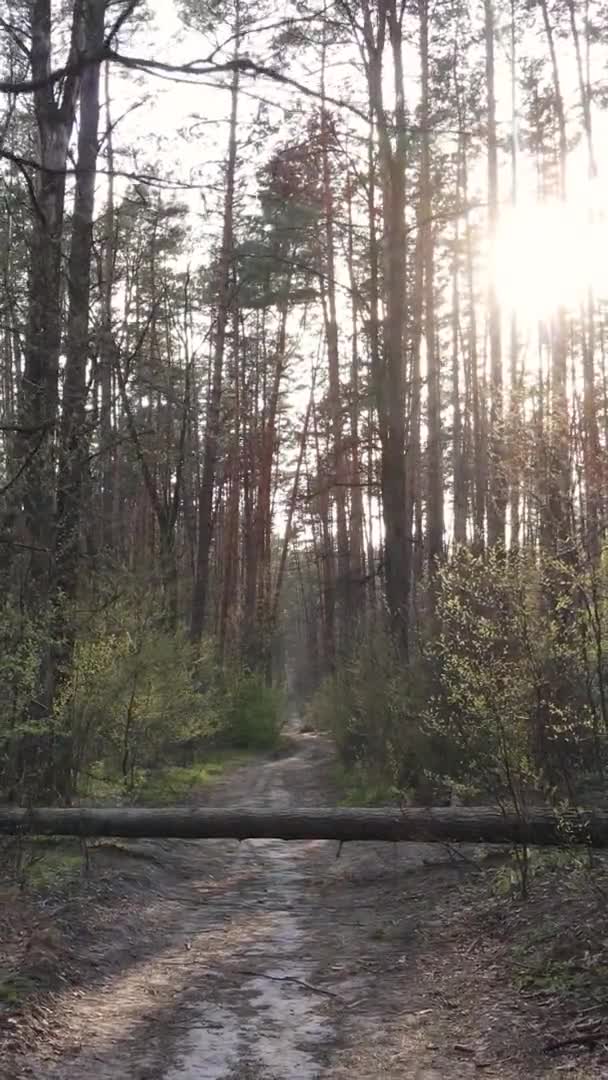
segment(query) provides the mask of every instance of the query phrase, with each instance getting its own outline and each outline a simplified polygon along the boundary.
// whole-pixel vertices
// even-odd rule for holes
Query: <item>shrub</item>
[[[524,812],[527,801],[537,793],[574,797],[576,778],[583,775],[585,764],[592,761],[593,717],[589,699],[584,692],[583,664],[579,646],[581,611],[575,603],[574,573],[560,563],[537,563],[532,557],[491,553],[483,559],[463,550],[440,571],[437,612],[442,631],[428,650],[434,666],[436,691],[429,710],[429,727],[448,745],[453,779]],[[549,598],[548,580],[553,588]]]
[[[103,760],[109,774],[120,773],[128,786],[134,786],[140,768],[157,764],[179,745],[209,735],[218,722],[213,705],[195,686],[193,680],[194,653],[184,636],[171,634],[163,630],[152,612],[140,612],[119,605],[105,624],[77,641],[71,674],[62,687],[55,708],[55,728],[70,734],[75,785],[82,770],[92,761]]]
[[[265,750],[273,748],[277,744],[281,731],[284,702],[282,692],[276,688],[269,687],[259,674],[233,667],[226,673],[224,681],[224,696],[220,705],[221,715],[221,736],[233,746],[244,749]]]
[[[593,772],[602,775],[608,732],[608,669],[605,662],[608,609],[608,576],[605,562],[591,566],[544,556],[493,551],[481,557],[460,549],[437,571],[434,634],[420,655],[406,665],[385,632],[369,633],[318,690],[309,707],[313,723],[333,732],[341,760],[355,787],[380,788],[387,786],[435,801],[449,790],[469,800],[490,799],[524,814],[531,800],[548,799],[556,806],[583,800]]]
[[[42,617],[36,620],[27,616],[19,607],[6,600],[0,606],[0,800],[3,793],[22,786],[24,782],[25,760],[24,749],[27,743],[29,754],[28,761],[36,756],[30,751],[41,742],[41,735],[45,729],[42,720],[35,719],[29,704],[37,699],[42,667],[42,658],[48,653],[50,636],[48,624]]]
[[[360,779],[365,773],[367,786],[377,790],[417,788],[421,783],[427,769],[436,764],[433,740],[423,729],[421,719],[425,696],[426,673],[423,665],[404,665],[389,635],[381,630],[377,630],[356,645],[350,658],[344,661],[322,684],[309,706],[310,717],[314,725],[333,733],[341,760]]]

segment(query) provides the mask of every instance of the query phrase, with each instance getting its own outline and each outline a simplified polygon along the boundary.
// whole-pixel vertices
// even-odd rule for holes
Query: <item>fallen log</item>
[[[21,834],[99,837],[207,839],[268,839],[297,840],[459,842],[501,844],[518,842],[539,845],[585,844],[596,847],[608,847],[608,811],[573,811],[559,815],[548,809],[532,809],[525,818],[490,807],[374,809],[362,808],[329,808],[276,810],[259,808],[164,808],[160,809],[126,808],[48,808],[26,809],[0,807],[0,834]]]

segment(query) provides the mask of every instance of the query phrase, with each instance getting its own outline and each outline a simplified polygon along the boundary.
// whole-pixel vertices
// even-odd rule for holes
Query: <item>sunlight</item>
[[[499,299],[505,307],[515,312],[522,321],[531,323],[548,320],[558,307],[576,308],[583,302],[590,286],[597,292],[603,289],[607,228],[602,212],[590,213],[591,203],[562,204],[555,201],[541,204],[531,202],[504,212],[499,225],[496,248],[496,282]]]

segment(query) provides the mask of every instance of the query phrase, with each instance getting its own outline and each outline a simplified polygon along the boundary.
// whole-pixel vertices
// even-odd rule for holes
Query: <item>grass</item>
[[[360,764],[350,767],[338,762],[333,769],[333,781],[342,795],[339,801],[342,806],[373,806],[394,804],[397,794],[393,785],[384,778],[374,774]]]
[[[594,865],[589,864],[587,855],[579,849],[546,851],[533,848],[529,899],[522,902],[514,890],[509,894],[497,886],[494,874],[487,880],[494,898],[490,906],[502,915],[496,926],[499,940],[503,943],[504,970],[518,991],[569,1003],[574,1013],[608,1003],[608,859],[597,854]],[[496,874],[500,878],[507,868],[503,868]]]
[[[0,1011],[3,1007],[8,1009],[18,1007],[36,988],[36,984],[34,980],[25,975],[11,973],[3,974],[0,970]]]
[[[187,766],[166,766],[157,770],[147,770],[135,792],[134,801],[141,805],[167,805],[187,801],[198,788],[209,786],[221,779],[225,772],[247,763],[256,754],[242,750],[216,751],[202,762],[198,762]]]
[[[23,836],[13,843],[4,847],[0,861],[0,882],[21,889],[30,889],[36,892],[55,892],[69,886],[83,874],[83,850],[78,838],[43,836]],[[19,902],[12,896],[11,903]],[[0,980],[3,972],[0,968]]]
[[[61,844],[51,847],[40,841],[33,848],[29,863],[22,869],[22,873],[30,886],[36,890],[45,891],[67,884],[81,875],[82,871],[82,852],[79,845],[75,846],[74,842],[64,839]]]
[[[210,787],[221,779],[225,773],[245,764],[257,755],[244,750],[213,750],[204,760],[188,765],[169,765],[156,769],[142,770],[137,774],[135,791],[127,792],[122,777],[111,777],[106,774],[103,763],[99,763],[89,774],[83,794],[87,803],[112,805],[129,803],[144,806],[165,806],[188,803],[198,789]],[[33,837],[22,839],[20,863],[13,865],[11,873],[21,886],[42,893],[68,886],[83,875],[83,851],[77,838]]]
[[[155,768],[136,770],[133,789],[129,789],[122,776],[108,775],[102,762],[97,763],[89,772],[81,794],[88,802],[113,804],[126,802],[141,805],[163,806],[187,801],[198,788],[209,786],[221,779],[226,772],[246,763],[257,755],[251,751],[228,749],[211,751],[204,760],[185,765],[166,765]]]

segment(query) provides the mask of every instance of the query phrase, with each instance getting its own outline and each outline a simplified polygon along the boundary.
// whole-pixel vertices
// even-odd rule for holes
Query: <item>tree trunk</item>
[[[76,595],[78,579],[82,493],[87,465],[88,442],[85,430],[85,417],[87,390],[87,365],[89,357],[89,317],[95,190],[98,140],[100,67],[99,63],[88,65],[84,70],[81,81],[77,168],[72,237],[68,268],[68,316],[66,337],[60,456],[57,487],[56,586],[65,599],[72,601]],[[84,8],[84,32],[87,51],[95,56],[103,46],[105,8],[103,0],[88,0]],[[72,651],[69,646],[62,658],[68,662]]]
[[[313,370],[310,396],[305,415],[304,422],[300,438],[300,444],[291,494],[288,506],[287,517],[280,559],[273,594],[270,621],[271,633],[277,626],[279,606],[291,536],[293,519],[297,503],[301,471],[306,449],[309,423],[314,400],[315,376],[317,372]]]
[[[321,97],[321,137],[324,234],[324,274],[322,280],[324,287],[323,307],[325,322],[329,383],[329,404],[332,428],[333,499],[336,514],[337,564],[337,607],[341,630],[348,636],[351,613],[350,558],[346,511],[346,475],[343,434],[338,322],[336,298],[334,216],[334,198],[329,147],[331,132],[330,118],[325,105],[325,67],[326,49],[324,40],[322,58]]]
[[[350,525],[350,561],[351,573],[355,582],[359,582],[364,574],[365,562],[363,528],[364,520],[359,432],[360,402],[359,357],[359,309],[354,260],[354,245],[352,203],[352,177],[348,177],[347,186],[348,227],[347,258],[351,296],[352,337],[351,346],[350,399],[351,482]],[[360,608],[360,602],[358,598],[355,608]]]
[[[432,575],[443,553],[444,525],[440,363],[435,340],[434,266],[434,243],[432,217],[432,187],[430,141],[429,35],[429,0],[422,0],[420,7],[420,43],[422,76],[421,81],[421,109],[422,143],[420,191],[423,266],[424,270],[424,325],[427,371],[427,418],[428,430],[427,453],[427,550],[429,569]]]
[[[198,511],[198,540],[195,583],[193,591],[190,632],[192,641],[198,642],[202,636],[208,599],[210,554],[213,535],[213,502],[221,425],[222,382],[226,333],[229,317],[232,287],[231,274],[234,237],[234,206],[237,159],[237,127],[239,84],[239,67],[235,66],[232,79],[228,154],[226,177],[222,243],[218,269],[218,292],[212,376],[207,410]],[[237,3],[234,58],[238,61],[240,46],[240,11]]]
[[[99,362],[101,390],[100,413],[100,438],[102,458],[102,494],[101,498],[102,532],[101,542],[104,549],[111,551],[115,548],[117,525],[114,519],[115,471],[115,453],[112,446],[112,393],[114,362],[114,351],[112,307],[115,247],[114,238],[115,223],[114,216],[114,161],[110,90],[110,64],[106,61],[104,74],[106,119],[105,130],[106,157],[108,170],[107,197],[101,271],[101,317]]]
[[[521,502],[523,380],[519,370],[519,332],[516,308],[511,312],[510,329],[510,379],[509,434],[511,449],[509,457],[509,487],[510,527],[509,546],[512,551],[519,547],[521,536]],[[511,90],[511,206],[515,211],[518,200],[518,135],[516,29],[516,0],[511,0],[510,41],[511,47],[510,68]]]
[[[454,541],[456,545],[466,545],[467,504],[464,465],[463,430],[460,394],[460,267],[460,239],[459,220],[457,216],[455,224],[454,249],[452,272],[452,409],[453,415],[452,426],[452,452]]]
[[[411,556],[411,538],[407,535],[405,445],[405,370],[404,357],[406,284],[405,177],[407,140],[403,78],[401,29],[395,0],[383,2],[378,19],[378,35],[374,35],[369,0],[364,0],[363,9],[367,58],[367,71],[371,112],[377,126],[383,215],[384,307],[384,346],[380,369],[373,373],[373,385],[378,412],[381,447],[380,470],[384,535],[386,596],[394,638],[406,654],[408,647],[408,620]],[[395,94],[395,123],[391,123],[384,106],[383,87],[383,51],[387,25],[390,33]],[[391,143],[391,130],[397,129],[395,149]]]
[[[473,229],[468,208],[469,198],[467,147],[463,147],[462,172],[463,197],[465,208],[466,246],[466,270],[468,301],[468,362],[471,392],[473,472],[473,522],[474,550],[479,553],[483,551],[485,544],[487,457],[487,447],[485,437],[485,398],[479,368],[477,321],[477,299],[475,287],[475,275]]]
[[[546,499],[543,532],[554,553],[568,558],[572,556],[572,541],[570,523],[570,478],[569,423],[567,389],[567,360],[568,356],[567,319],[564,307],[560,305],[552,320],[551,336],[551,426]],[[550,57],[555,105],[558,127],[559,199],[565,203],[567,196],[567,127],[554,34],[549,15],[547,0],[540,0],[546,39]]]
[[[489,480],[487,509],[488,545],[505,544],[505,517],[507,498],[504,467],[502,346],[501,341],[501,314],[496,288],[496,242],[498,219],[498,168],[494,50],[495,28],[494,0],[485,0],[485,43],[486,47],[488,190],[488,311],[490,355],[490,391]]]
[[[608,847],[608,812],[603,810],[557,813],[544,809],[533,809],[524,817],[492,807],[469,808],[338,809],[330,808],[275,810],[249,810],[238,807],[191,809],[88,808],[84,809],[0,809],[0,834],[147,837],[198,839],[257,839],[415,842],[520,843],[563,846],[577,843],[597,847]]]
[[[30,275],[24,370],[21,397],[21,430],[17,443],[17,456],[23,466],[22,506],[26,538],[32,549],[28,588],[33,608],[43,609],[50,589],[54,535],[54,500],[55,484],[54,439],[58,408],[58,381],[61,334],[61,268],[67,159],[79,88],[78,76],[67,76],[60,101],[55,100],[53,85],[44,83],[34,94],[34,110],[37,129],[40,167],[35,176],[35,210],[30,241]],[[52,16],[50,0],[34,0],[31,12],[31,57],[32,75],[35,80],[45,80],[51,67]],[[78,4],[74,10],[70,59],[78,57],[81,28],[81,12]],[[46,692],[43,686],[40,695],[44,703]]]
[[[239,553],[240,493],[241,472],[240,463],[241,431],[239,314],[236,310],[233,314],[233,332],[234,336],[232,380],[234,400],[234,419],[228,470],[228,493],[226,509],[226,524],[223,563],[223,576],[218,635],[220,660],[224,658],[227,646],[230,642],[230,633],[234,618],[238,586],[239,568]]]

